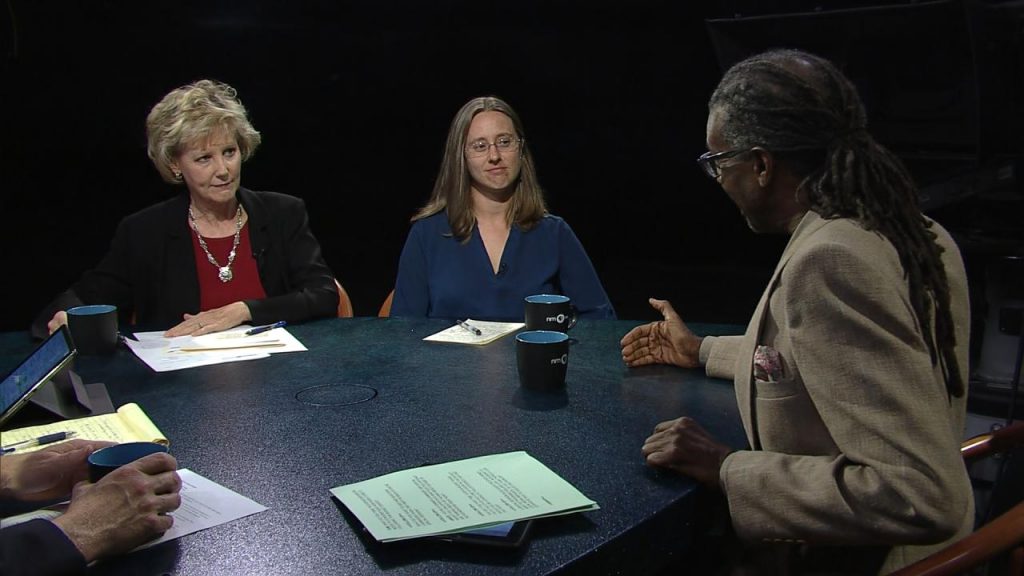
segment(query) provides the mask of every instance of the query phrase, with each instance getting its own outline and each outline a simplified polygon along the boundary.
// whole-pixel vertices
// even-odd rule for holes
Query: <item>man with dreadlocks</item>
[[[631,367],[661,362],[686,367],[706,366],[708,375],[732,379],[750,448],[737,451],[716,441],[694,421],[685,417],[659,424],[641,449],[647,463],[687,475],[725,494],[735,534],[746,544],[742,562],[760,572],[878,573],[904,566],[971,532],[973,519],[971,488],[959,451],[965,414],[969,313],[965,270],[956,246],[946,231],[919,212],[915,185],[899,160],[867,134],[864,108],[852,83],[831,63],[808,53],[781,49],[754,56],[731,67],[710,98],[707,131],[708,150],[697,162],[728,194],[756,233],[790,233],[790,240],[743,336],[697,338],[666,301],[650,300],[665,319],[633,329],[622,340],[623,360]]]

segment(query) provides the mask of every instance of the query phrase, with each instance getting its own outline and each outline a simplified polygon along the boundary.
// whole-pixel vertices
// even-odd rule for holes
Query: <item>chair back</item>
[[[378,317],[389,317],[393,299],[394,293],[393,289],[388,295],[383,303],[380,308],[378,313]]]
[[[346,291],[337,279],[334,280],[339,298],[337,310],[337,317],[342,318],[350,318],[354,316],[353,305]]]
[[[952,576],[970,572],[986,563],[1007,554],[1000,574],[1010,576],[1024,576],[1024,502],[1020,502],[1021,485],[1005,486],[1012,492],[1016,492],[1015,504],[961,540],[919,561],[894,572],[889,576]],[[1012,454],[1024,448],[1024,422],[1016,422],[992,432],[973,437],[962,443],[961,453],[966,463],[970,464],[989,456],[1000,454],[1009,460],[1021,454]],[[1001,488],[1003,484],[1021,484],[1012,473],[1004,474],[1005,470],[1001,470],[999,483],[995,488]]]
[[[949,576],[966,574],[996,556],[1007,551],[1011,551],[1005,575],[1010,576],[1019,576],[1024,568],[1024,501],[977,530],[967,537],[930,556],[890,574],[890,576]]]
[[[961,453],[964,459],[968,464],[978,460],[998,453],[1002,453],[1019,448],[1024,448],[1024,421],[1018,421],[1006,426],[1002,427],[989,433],[978,435],[964,441],[961,446]]]

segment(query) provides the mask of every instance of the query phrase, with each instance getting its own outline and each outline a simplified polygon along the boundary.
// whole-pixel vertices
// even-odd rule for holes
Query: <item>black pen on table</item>
[[[458,325],[467,330],[479,336],[482,335],[482,331],[478,328],[469,324],[465,321],[458,319],[457,321]]]
[[[73,431],[67,431],[48,434],[14,443],[2,447],[2,454],[6,454],[14,451],[57,442],[72,438],[78,435]]]
[[[287,322],[285,321],[279,321],[272,324],[265,325],[254,327],[244,332],[246,336],[259,334],[274,329],[286,326]]]

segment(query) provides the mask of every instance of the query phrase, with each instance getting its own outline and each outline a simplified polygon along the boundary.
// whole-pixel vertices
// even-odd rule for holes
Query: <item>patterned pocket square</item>
[[[755,379],[772,382],[782,380],[784,371],[783,359],[777,350],[770,346],[760,345],[754,350],[753,365]]]

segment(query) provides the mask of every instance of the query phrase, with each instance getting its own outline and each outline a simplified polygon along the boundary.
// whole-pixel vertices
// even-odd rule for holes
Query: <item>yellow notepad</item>
[[[50,424],[35,426],[0,432],[0,444],[7,445],[52,433],[74,431],[77,439],[110,441],[115,443],[146,441],[169,445],[169,441],[137,404],[129,403],[122,406],[114,413],[105,414],[55,422]],[[46,447],[40,446],[31,448],[19,449],[17,453],[24,453]]]

